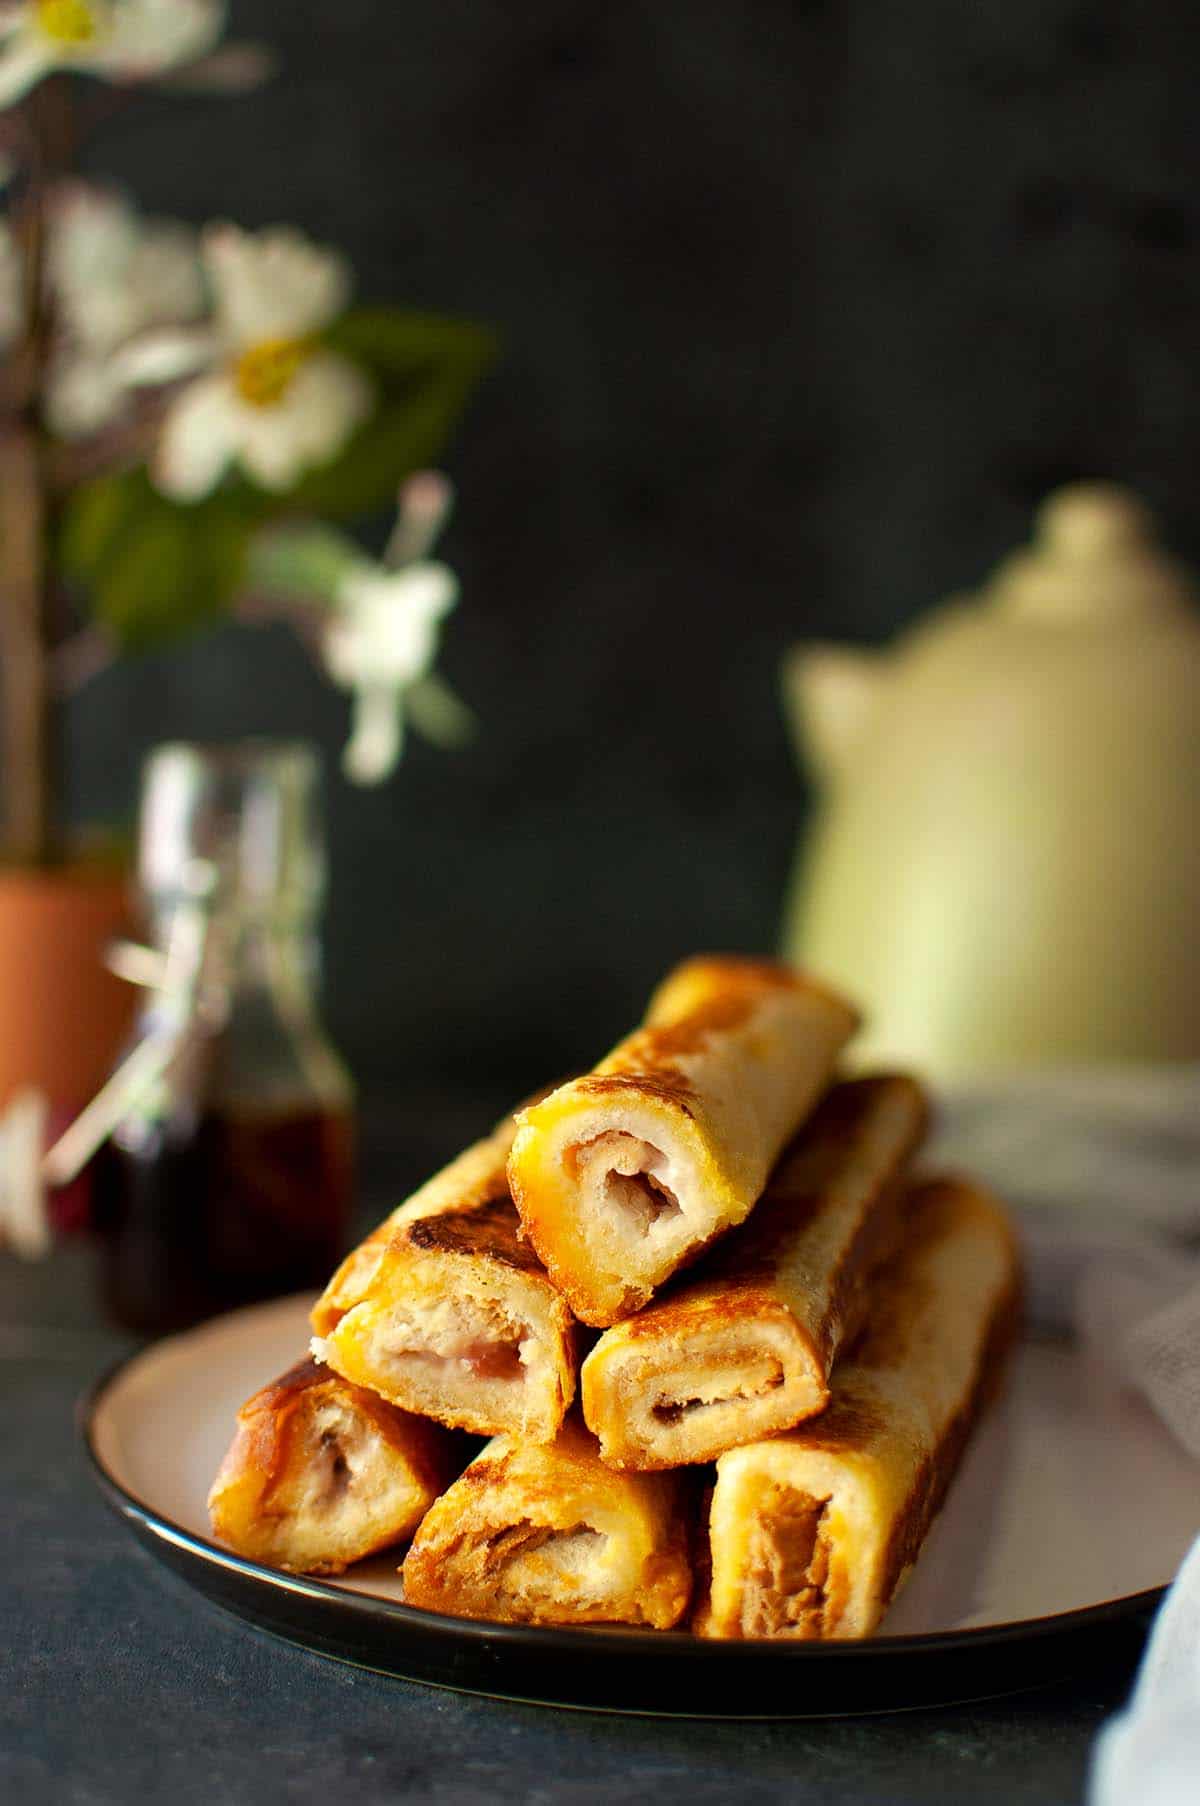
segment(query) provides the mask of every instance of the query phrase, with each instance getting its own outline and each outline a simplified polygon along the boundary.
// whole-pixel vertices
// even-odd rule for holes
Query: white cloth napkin
[[[938,1162],[962,1166],[990,1181],[1017,1209],[1026,1241],[1030,1316],[1039,1327],[1073,1332],[1092,1356],[1145,1397],[1175,1438],[1200,1464],[1200,1066],[1024,1075],[949,1098],[933,1153]],[[1088,1806],[1200,1806],[1200,1542],[1198,1538],[1160,1609],[1131,1701],[1097,1739]],[[1197,1469],[1196,1520],[1200,1532],[1200,1473]]]

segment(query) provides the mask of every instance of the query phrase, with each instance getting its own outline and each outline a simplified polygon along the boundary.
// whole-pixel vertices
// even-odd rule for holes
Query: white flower
[[[445,564],[422,559],[393,571],[381,565],[365,565],[351,570],[338,585],[335,616],[324,634],[323,653],[326,669],[335,682],[354,692],[354,724],[342,761],[348,775],[362,783],[378,782],[394,768],[403,745],[403,704],[406,693],[429,675],[437,650],[439,625],[458,599],[458,582]]]
[[[114,81],[143,81],[201,57],[215,43],[225,26],[225,0],[18,0],[0,15],[0,108],[14,104],[42,78],[56,69],[80,70]]]
[[[205,296],[196,234],[178,222],[142,220],[122,194],[74,182],[55,191],[49,238],[47,264],[60,324],[81,343],[108,348],[120,345],[148,327],[197,319],[204,310]]]
[[[187,385],[167,410],[154,473],[160,489],[178,500],[197,500],[211,491],[229,465],[236,462],[261,486],[274,492],[289,489],[308,469],[332,461],[370,411],[374,397],[366,374],[348,359],[321,347],[317,335],[344,310],[350,287],[350,270],[338,253],[317,247],[287,227],[251,234],[223,225],[206,233],[202,252],[215,297],[216,331],[203,340],[176,340],[180,369],[213,362],[216,367]],[[162,337],[146,347],[146,371],[160,381],[173,349]]]
[[[453,573],[430,555],[453,502],[451,484],[436,471],[414,473],[400,488],[395,524],[382,560],[369,560],[351,538],[320,522],[284,522],[257,533],[248,552],[246,619],[283,612],[316,650],[328,677],[352,693],[353,730],[342,760],[347,775],[357,782],[377,783],[392,771],[402,751],[406,719],[429,739],[444,746],[463,742],[475,728],[472,713],[433,670],[441,622],[458,600],[458,583]]]
[[[119,414],[127,401],[131,381],[123,358],[117,354],[138,335],[152,328],[195,321],[204,311],[205,294],[195,233],[176,222],[142,220],[118,193],[73,183],[55,193],[50,219],[47,267],[60,337],[49,371],[46,404],[47,421],[55,432],[70,438],[95,432]]]
[[[368,564],[351,570],[339,584],[336,601],[337,612],[326,639],[326,657],[331,676],[347,687],[373,681],[403,689],[428,672],[437,650],[437,626],[457,601],[458,587],[454,575],[445,564],[427,559],[396,570]]]
[[[400,488],[395,524],[381,563],[353,558],[333,580],[333,615],[322,637],[321,651],[328,675],[353,693],[352,735],[343,753],[343,768],[352,781],[378,783],[393,770],[402,752],[406,713],[432,738],[448,745],[466,737],[474,723],[469,711],[432,671],[440,623],[457,601],[459,587],[452,571],[429,556],[452,506],[452,488],[443,476],[430,470],[411,476]]]

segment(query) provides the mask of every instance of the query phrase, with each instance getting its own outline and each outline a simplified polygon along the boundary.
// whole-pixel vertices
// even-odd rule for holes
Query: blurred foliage
[[[472,393],[497,352],[494,334],[479,325],[381,307],[352,309],[323,336],[325,342],[367,369],[376,386],[377,407],[338,457],[280,495],[259,488],[239,470],[231,469],[213,495],[186,505],[160,495],[142,466],[105,474],[73,489],[62,511],[56,551],[60,572],[76,587],[93,618],[129,649],[146,648],[208,625],[226,612],[245,575],[251,537],[271,522],[299,515],[321,515],[343,521],[365,516],[391,504],[404,477],[438,460]]]

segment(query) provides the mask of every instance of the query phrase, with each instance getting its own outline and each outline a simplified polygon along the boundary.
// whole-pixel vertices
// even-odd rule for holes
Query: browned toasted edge
[[[647,1017],[652,1016],[656,1001],[661,993],[688,973],[705,974],[709,979],[714,997],[751,988],[761,995],[774,990],[805,991],[821,998],[849,1016],[856,1028],[862,1022],[858,1008],[833,986],[805,969],[760,955],[709,952],[690,956],[677,964],[656,986],[648,1004]]]
[[[1019,1246],[1011,1220],[992,1196],[971,1180],[939,1175],[924,1178],[913,1190],[920,1197],[943,1188],[966,1187],[976,1194],[985,1196],[1003,1219],[1007,1230],[1011,1265],[1008,1282],[996,1301],[965,1399],[918,1470],[905,1507],[894,1523],[884,1556],[881,1606],[886,1610],[903,1578],[914,1563],[932,1523],[940,1511],[977,1423],[1002,1391],[1012,1353],[1020,1333],[1024,1302],[1024,1283]]]
[[[1017,1238],[1010,1220],[994,1197],[974,1181],[949,1175],[924,1176],[911,1187],[912,1214],[920,1217],[931,1196],[963,1189],[986,1200],[1006,1228],[1010,1259],[1010,1277],[994,1302],[963,1401],[918,1467],[904,1505],[892,1523],[882,1561],[880,1599],[881,1616],[914,1562],[948,1492],[978,1421],[1001,1390],[1009,1358],[1021,1328],[1023,1300],[1023,1283]],[[839,1450],[867,1439],[881,1427],[877,1410],[852,1397],[838,1397],[836,1386],[828,1412],[804,1428],[814,1447]],[[888,1323],[885,1315],[871,1320],[853,1358],[859,1359],[868,1339],[888,1339]],[[912,1250],[907,1245],[899,1258],[906,1259]],[[931,1226],[917,1233],[935,1233]]]
[[[635,1350],[641,1341],[676,1335],[682,1343],[698,1326],[724,1328],[769,1318],[786,1325],[796,1338],[798,1360],[823,1379],[822,1394],[812,1412],[775,1425],[772,1433],[781,1433],[825,1408],[834,1357],[859,1332],[869,1308],[873,1279],[899,1247],[911,1183],[908,1166],[928,1131],[930,1107],[927,1091],[911,1074],[887,1072],[834,1082],[777,1162],[760,1201],[743,1224],[723,1233],[676,1272],[643,1310],[620,1320],[629,1350]],[[894,1172],[880,1186],[873,1203],[864,1209],[858,1230],[845,1249],[832,1280],[830,1302],[815,1335],[775,1293],[770,1284],[781,1244],[794,1237],[797,1208],[818,1209],[822,1187],[808,1189],[798,1198],[784,1189],[788,1168],[802,1155],[811,1159],[813,1143],[825,1136],[834,1148],[851,1121],[869,1111],[882,1088],[899,1084],[909,1089],[915,1104],[913,1128]],[[606,1463],[622,1471],[661,1471],[670,1464],[649,1458],[632,1463],[625,1455],[606,1454]],[[751,1432],[744,1440],[760,1440],[761,1432]],[[697,1458],[711,1461],[721,1449]]]
[[[755,1428],[732,1440],[723,1440],[718,1450],[705,1443],[699,1452],[686,1461],[658,1456],[632,1440],[604,1438],[586,1413],[594,1398],[594,1379],[584,1371],[585,1361],[580,1368],[580,1395],[588,1425],[601,1440],[603,1463],[615,1471],[630,1474],[648,1474],[674,1471],[693,1474],[714,1462],[718,1456],[743,1443],[758,1441],[769,1435],[780,1434],[824,1410],[829,1396],[828,1381],[821,1377],[821,1369],[811,1337],[794,1316],[775,1300],[764,1298],[762,1310],[753,1319],[754,1325],[762,1325],[770,1315],[794,1338],[797,1364],[806,1370],[818,1394],[810,1410],[772,1424],[769,1429]]]
[[[569,1300],[544,1269],[521,1234],[520,1223],[505,1182],[491,1196],[458,1210],[453,1208],[414,1220],[392,1234],[367,1298],[381,1287],[390,1268],[393,1273],[411,1257],[440,1256],[446,1261],[450,1286],[456,1262],[482,1262],[515,1275],[543,1297],[561,1349],[561,1361],[556,1362],[556,1378],[562,1414],[568,1410],[575,1395],[585,1331],[570,1309]],[[446,1409],[432,1422],[472,1436],[491,1436],[504,1433],[504,1426],[484,1418],[466,1406],[456,1411]]]
[[[931,1109],[928,1093],[918,1080],[903,1072],[888,1072],[842,1081],[830,1088],[817,1111],[827,1107],[834,1122],[853,1092],[855,1100],[866,1095],[868,1102],[886,1088],[900,1085],[909,1091],[914,1107],[914,1120],[894,1172],[880,1182],[873,1200],[865,1207],[856,1230],[831,1277],[830,1301],[814,1341],[814,1352],[828,1380],[838,1352],[858,1333],[869,1311],[873,1282],[883,1266],[897,1253],[902,1243],[910,1183],[910,1165],[929,1132]],[[749,1223],[753,1233],[754,1216]]]
[[[393,1222],[394,1210],[345,1254],[309,1316],[314,1333],[322,1337],[330,1334],[350,1306],[336,1306],[330,1300],[330,1294],[337,1290],[339,1281],[351,1272],[356,1262],[367,1252],[382,1243],[389,1247],[397,1236],[406,1234],[406,1227],[397,1228]],[[511,1264],[517,1265],[522,1257],[530,1256],[521,1236],[520,1220],[507,1185],[507,1156],[500,1159],[494,1186],[484,1186],[484,1196],[443,1213],[464,1220],[477,1210],[486,1213],[496,1206],[499,1216],[507,1199],[515,1219],[515,1237],[505,1239],[505,1251],[511,1255]],[[569,1078],[545,1085],[523,1098],[493,1124],[484,1141],[498,1137],[510,1128],[519,1113],[533,1107]],[[445,1170],[444,1165],[424,1183],[429,1183]],[[417,1222],[429,1222],[434,1218],[418,1218]],[[540,1264],[531,1260],[530,1271]]]
[[[258,1514],[272,1517],[271,1496],[288,1471],[303,1404],[314,1391],[329,1391],[354,1407],[411,1466],[419,1483],[435,1497],[467,1466],[475,1443],[409,1412],[348,1381],[308,1355],[247,1399],[237,1413],[235,1434],[221,1462],[209,1493],[210,1523],[219,1540],[225,1541],[216,1525],[213,1501],[223,1482],[248,1471],[259,1478]],[[307,1571],[336,1573],[343,1570],[339,1564]]]
[[[830,987],[783,964],[753,955],[697,955],[682,962],[654,989],[644,1022],[623,1039],[593,1070],[567,1082],[576,1095],[591,1098],[631,1095],[651,1099],[691,1119],[694,1115],[695,1088],[676,1062],[705,1048],[713,1034],[734,1032],[745,1024],[765,996],[781,991],[804,991],[819,995],[845,1018],[848,1035],[861,1020],[857,1009]],[[527,1196],[512,1152],[508,1164],[509,1188],[526,1235],[557,1288],[566,1296],[575,1315],[590,1327],[604,1329],[642,1309],[660,1288],[648,1285],[627,1285],[613,1306],[597,1307],[590,1292],[562,1269],[534,1198]],[[693,970],[709,972],[712,991],[676,1017],[660,1021],[653,1016],[657,999],[676,979]],[[732,1227],[721,1223],[690,1249],[676,1271],[690,1267]]]
[[[493,1194],[460,1207],[443,1210],[390,1230],[386,1235],[377,1230],[360,1248],[373,1240],[385,1241],[382,1257],[361,1302],[371,1295],[380,1283],[391,1262],[404,1258],[406,1251],[482,1261],[518,1274],[545,1292],[553,1304],[569,1316],[567,1297],[544,1267],[525,1232],[505,1179],[500,1179]],[[323,1312],[318,1304],[311,1317],[317,1335],[329,1335],[352,1306]]]
[[[848,1033],[861,1021],[855,1008],[832,989],[773,962],[747,957],[700,956],[678,968],[678,974],[696,967],[712,969],[712,987],[709,994],[678,1015],[661,1021],[653,1014],[657,996],[671,985],[677,973],[669,975],[656,990],[645,1022],[629,1034],[602,1063],[609,1070],[584,1075],[574,1083],[585,1095],[604,1095],[625,1090],[651,1096],[691,1114],[689,1106],[695,1090],[675,1062],[704,1050],[715,1035],[735,1033],[747,1023],[765,998],[782,991],[804,992],[821,997],[846,1018]]]
[[[486,1622],[573,1622],[538,1616],[495,1618],[457,1587],[450,1562],[466,1537],[440,1537],[431,1547],[421,1540],[425,1525],[420,1526],[401,1566],[406,1602],[418,1608]],[[653,1477],[658,1484],[669,1483],[674,1493],[673,1508],[667,1513],[664,1546],[651,1561],[659,1564],[657,1573],[643,1574],[647,1586],[653,1586],[665,1567],[669,1573],[677,1568],[686,1583],[686,1596],[673,1623],[687,1616],[699,1539],[697,1521],[698,1487],[687,1469]],[[459,1516],[465,1514],[476,1500],[485,1510],[508,1479],[510,1466],[519,1451],[510,1438],[510,1447],[493,1457],[484,1449],[454,1483]],[[536,1507],[544,1498],[556,1503],[561,1493],[553,1472],[554,1444],[545,1444],[539,1450],[546,1458],[548,1471],[541,1486],[524,1479],[521,1504]],[[564,1422],[564,1431],[572,1438],[578,1434],[595,1443],[576,1408]],[[574,1622],[628,1622],[623,1619],[587,1620]],[[605,1472],[596,1452],[598,1473]]]
[[[493,1195],[460,1209],[455,1208],[417,1219],[397,1231],[389,1243],[389,1249],[407,1245],[422,1252],[469,1256],[531,1276],[550,1289],[550,1278],[522,1233],[520,1219],[506,1182]]]
[[[993,1195],[968,1178],[941,1174],[923,1176],[908,1187],[912,1215],[920,1216],[922,1201],[932,1193],[965,1189],[986,1199],[1006,1228],[1011,1264],[1009,1280],[995,1301],[963,1401],[919,1465],[904,1504],[892,1524],[882,1557],[879,1614],[882,1618],[918,1556],[925,1539],[943,1505],[977,1424],[1002,1390],[1010,1356],[1021,1331],[1024,1291],[1019,1246],[1011,1220]],[[883,1427],[878,1409],[850,1396],[838,1395],[835,1385],[828,1411],[803,1425],[808,1445],[834,1452],[865,1443]],[[711,1588],[711,1554],[709,1550],[708,1591],[701,1590],[691,1621],[694,1631],[703,1635],[709,1612]],[[868,1334],[887,1338],[887,1323],[872,1323]],[[740,1640],[742,1632],[726,1632],[722,1640]],[[912,1249],[906,1245],[900,1258],[907,1258]]]
[[[811,1217],[822,1201],[821,1185],[798,1194],[786,1188],[788,1171],[800,1157],[811,1158],[814,1144],[827,1137],[832,1157],[838,1143],[846,1138],[847,1120],[866,1113],[881,1088],[899,1083],[911,1089],[917,1108],[907,1147],[891,1177],[881,1185],[875,1204],[864,1209],[859,1230],[849,1243],[832,1278],[832,1298],[818,1338],[811,1343],[815,1360],[827,1367],[839,1318],[858,1315],[866,1302],[853,1296],[895,1251],[901,1236],[901,1208],[910,1185],[908,1165],[928,1130],[929,1106],[924,1088],[906,1073],[888,1073],[835,1082],[777,1160],[761,1198],[743,1223],[720,1233],[659,1289],[650,1307],[625,1321],[624,1328],[630,1343],[690,1327],[694,1298],[704,1291],[706,1320],[743,1322],[749,1314],[772,1311],[796,1319],[770,1288],[781,1246],[795,1238],[799,1210]],[[851,1332],[846,1329],[837,1340],[844,1343]]]

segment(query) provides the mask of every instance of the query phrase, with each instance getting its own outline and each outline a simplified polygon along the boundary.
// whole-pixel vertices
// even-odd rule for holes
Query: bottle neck
[[[320,948],[314,922],[257,920],[238,921],[230,926],[227,956],[234,988],[270,991],[294,1009],[315,1010],[320,963]]]
[[[213,911],[197,953],[199,982],[234,993],[245,990],[270,991],[288,999],[294,1007],[314,1008],[320,965],[320,952],[315,917],[271,917],[248,915],[228,906]],[[154,944],[164,954],[171,942],[179,906],[172,900],[153,905],[151,921]]]
[[[143,1033],[162,1026],[172,1013],[183,1013],[184,1063],[191,1054],[201,1063],[205,1076],[186,1081],[218,1104],[263,1102],[278,1106],[305,1099],[341,1106],[351,1098],[351,1082],[322,1025],[317,1008],[319,949],[313,916],[263,917],[225,906],[213,911],[197,941],[193,983],[174,998],[165,993],[148,1001],[142,1021]],[[155,942],[164,950],[170,945],[179,918],[169,902],[154,911]]]

